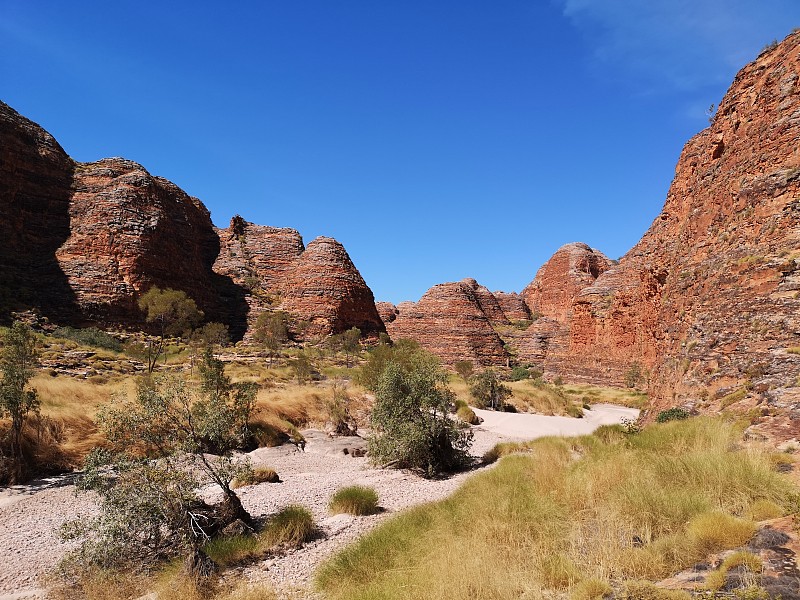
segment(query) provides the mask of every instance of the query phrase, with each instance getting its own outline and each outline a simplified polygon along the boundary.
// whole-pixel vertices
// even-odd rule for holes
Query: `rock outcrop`
[[[800,391],[797,387],[800,359],[791,349],[800,346],[800,147],[800,33],[793,33],[783,43],[768,49],[740,71],[718,109],[711,126],[691,139],[683,150],[663,210],[642,239],[620,262],[577,295],[570,330],[570,365],[587,365],[594,356],[600,358],[586,376],[597,380],[619,382],[624,369],[639,363],[650,371],[650,389],[656,410],[678,404],[707,411],[720,410],[720,398],[741,389],[744,396],[756,397],[763,413],[775,413],[772,424],[797,433],[800,420]]]
[[[401,303],[395,310],[395,318],[386,323],[388,333],[394,339],[406,338],[415,340],[424,348],[439,356],[444,363],[451,365],[460,360],[470,360],[479,365],[505,365],[509,356],[501,339],[493,327],[492,320],[506,320],[495,298],[486,297],[488,290],[471,279],[462,281],[436,285],[427,291],[417,303]]]
[[[74,163],[50,134],[0,101],[0,318],[7,319],[11,310],[23,310],[35,305],[51,318],[74,318],[77,313],[74,294],[55,258],[55,252],[70,235],[69,210]]]
[[[380,317],[384,324],[390,324],[395,320],[399,312],[397,307],[392,302],[376,302],[376,308]]]
[[[521,295],[515,292],[510,292],[496,291],[492,293],[500,306],[506,318],[510,321],[526,321],[532,319],[532,314],[530,309]]]
[[[308,244],[305,250],[292,264],[280,285],[281,308],[294,315],[307,324],[303,332],[306,337],[322,336],[339,333],[353,327],[359,328],[364,336],[374,336],[386,330],[376,308],[374,297],[342,245],[332,238],[319,237]]]
[[[568,380],[617,385],[630,382],[640,373],[638,384],[649,389],[654,404],[649,416],[675,404],[705,413],[736,409],[763,417],[757,428],[776,438],[797,436],[800,431],[800,32],[796,32],[742,69],[719,106],[711,126],[691,139],[683,150],[663,209],[641,241],[616,264],[584,244],[565,245],[544,265],[522,295],[530,311],[543,316],[521,332],[495,325],[521,362],[534,362],[552,376],[558,374]],[[449,361],[472,357],[488,365],[499,359],[498,344],[482,345],[492,337],[491,322],[471,284],[438,285],[413,307],[400,309],[389,333],[413,337]],[[509,319],[503,294],[493,296]]]
[[[220,241],[220,251],[213,268],[219,274],[228,276],[239,285],[253,291],[268,291],[276,293],[295,262],[305,249],[300,233],[293,229],[262,226],[247,222],[238,215],[233,217],[228,228],[216,230]]]
[[[141,165],[118,157],[90,163],[75,163],[46,131],[0,102],[0,299],[0,317],[7,320],[13,310],[37,309],[58,323],[83,325],[93,323],[142,327],[143,319],[135,303],[139,295],[154,285],[182,290],[195,300],[208,319],[228,323],[235,338],[241,337],[259,311],[279,307],[292,313],[297,321],[309,321],[308,333],[315,335],[332,334],[357,325],[367,335],[384,330],[371,293],[340,243],[323,237],[305,248],[297,231],[254,225],[236,216],[228,229],[215,229],[205,205],[165,179],[151,175]]]
[[[551,318],[562,323],[568,323],[572,315],[573,301],[582,290],[592,285],[599,276],[611,267],[612,263],[605,255],[582,242],[567,244],[558,249],[553,255],[538,271],[533,281],[523,290],[521,294],[532,313]]]
[[[69,209],[70,235],[55,253],[59,266],[68,279],[84,318],[91,321],[109,321],[134,324],[141,320],[135,302],[140,293],[156,285],[185,291],[211,319],[223,318],[218,278],[210,269],[219,251],[219,239],[214,231],[208,211],[201,202],[165,179],[152,176],[139,164],[118,157],[76,166]]]

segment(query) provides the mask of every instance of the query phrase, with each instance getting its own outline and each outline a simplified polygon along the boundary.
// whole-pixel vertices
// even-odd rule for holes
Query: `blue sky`
[[[800,3],[796,0],[457,0],[269,0],[229,3],[193,2],[0,0],[0,98],[52,133],[75,159],[85,161],[124,155],[203,200],[221,227],[236,213],[255,223],[299,229],[306,242],[321,234],[340,239],[379,300],[416,300],[433,284],[472,276],[492,290],[520,291],[552,253],[564,243],[581,240],[617,259],[635,244],[661,209],[682,144],[707,125],[706,107],[719,102],[738,69],[754,58],[763,46],[800,26]]]

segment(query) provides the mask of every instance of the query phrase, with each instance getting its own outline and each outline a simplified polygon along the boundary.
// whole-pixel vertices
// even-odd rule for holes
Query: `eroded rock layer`
[[[136,306],[136,299],[140,293],[156,285],[185,291],[210,318],[220,318],[222,312],[219,301],[220,291],[211,268],[219,250],[219,240],[213,229],[209,213],[199,200],[192,198],[169,181],[149,174],[141,165],[120,157],[77,165],[69,210],[70,235],[56,252],[55,256],[75,295],[84,317],[89,320],[127,322],[140,320]]]
[[[50,317],[74,318],[77,310],[73,291],[55,259],[54,253],[68,237],[70,230],[69,209],[74,163],[50,134],[0,101],[0,316],[8,316],[10,310],[22,310],[31,306],[37,306]]]
[[[615,266],[580,293],[573,308],[568,367],[587,364],[590,356],[604,359],[585,376],[604,381],[619,381],[625,369],[637,363],[647,368],[655,410],[681,403],[711,411],[719,410],[721,396],[739,389],[757,397],[764,411],[779,413],[787,429],[800,427],[797,380],[800,360],[790,349],[800,346],[800,126],[800,34],[794,33],[776,47],[769,49],[740,71],[719,107],[711,126],[691,139],[684,148],[663,209],[641,241]]]
[[[526,321],[532,319],[532,314],[530,309],[521,295],[515,292],[510,292],[496,291],[492,293],[500,306],[506,318],[510,321]]]
[[[308,320],[313,334],[333,333],[356,326],[367,334],[384,330],[371,293],[344,249],[334,240],[320,238],[306,250],[297,231],[254,225],[236,216],[228,229],[215,230],[205,205],[165,179],[150,175],[143,166],[119,157],[89,163],[75,163],[46,131],[0,102],[0,316],[7,320],[12,310],[37,309],[58,323],[143,325],[143,316],[135,305],[139,296],[153,285],[183,290],[198,303],[208,319],[228,323],[235,338],[240,337],[259,311],[281,306],[293,314],[297,322]]]
[[[440,284],[430,288],[417,303],[402,303],[396,307],[395,319],[386,323],[388,333],[394,339],[406,338],[416,340],[424,348],[439,356],[445,364],[451,365],[460,360],[470,360],[479,365],[505,365],[508,358],[503,342],[492,326],[492,319],[506,318],[496,311],[500,308],[497,302],[486,297],[483,286],[478,286],[475,280],[469,279],[464,281]],[[488,307],[488,314],[484,307]]]
[[[363,335],[376,335],[386,330],[375,306],[374,297],[342,245],[332,238],[319,237],[308,244],[305,250],[292,264],[292,268],[287,270],[280,286],[281,308],[293,314],[306,323],[304,334],[306,338],[339,333],[353,327],[359,328]]]
[[[613,264],[605,255],[582,242],[567,244],[558,249],[548,261],[540,268],[532,282],[523,290],[521,294],[532,313],[551,318],[563,323],[568,323],[572,315],[573,301],[582,290],[593,284],[598,277]]]

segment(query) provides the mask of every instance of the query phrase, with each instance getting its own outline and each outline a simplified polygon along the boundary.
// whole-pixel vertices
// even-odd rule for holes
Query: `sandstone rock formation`
[[[140,165],[118,157],[90,163],[75,163],[46,131],[0,102],[0,266],[0,317],[7,319],[11,311],[35,308],[60,324],[98,323],[142,327],[142,316],[135,305],[139,295],[153,285],[181,289],[194,299],[209,319],[228,323],[235,338],[241,336],[258,311],[279,306],[293,313],[297,321],[310,320],[309,332],[315,335],[333,333],[356,326],[369,335],[384,330],[371,293],[340,243],[323,237],[305,249],[297,231],[252,225],[237,216],[228,229],[216,230],[204,205],[164,178],[152,176]]]
[[[231,277],[238,284],[250,289],[276,292],[295,261],[305,249],[301,235],[295,229],[262,226],[247,222],[241,216],[233,217],[228,228],[216,230],[220,241],[220,251],[213,268],[217,273]]]
[[[387,325],[395,320],[399,311],[397,307],[390,302],[376,302],[376,308],[383,323]]]
[[[800,93],[800,33],[796,32],[742,69],[720,105],[711,126],[691,139],[682,152],[663,210],[640,242],[616,264],[584,244],[567,244],[552,257],[522,294],[528,309],[543,316],[522,332],[497,326],[521,362],[535,362],[551,375],[559,374],[568,380],[620,385],[638,370],[643,374],[639,384],[648,387],[655,404],[649,418],[665,407],[680,405],[707,412],[738,408],[770,417],[757,426],[776,438],[800,435]],[[400,308],[389,333],[414,337],[449,361],[474,353],[475,360],[486,364],[498,360],[497,346],[469,345],[468,339],[492,340],[491,322],[470,284],[436,286],[412,308]],[[501,293],[493,296],[502,309],[507,301]]]
[[[570,331],[571,364],[586,364],[598,357],[585,376],[604,381],[619,382],[624,369],[638,362],[650,370],[650,390],[657,410],[677,403],[712,412],[720,409],[720,398],[731,391],[744,390],[745,396],[756,397],[764,413],[777,413],[772,426],[797,433],[800,420],[800,391],[797,387],[800,357],[788,350],[800,346],[800,176],[800,33],[793,33],[783,43],[767,50],[740,71],[719,107],[711,126],[691,139],[683,150],[663,209],[641,241],[615,266],[577,296]]]
[[[48,316],[55,318],[70,318],[75,316],[77,309],[73,293],[55,258],[55,251],[70,234],[69,207],[74,163],[51,135],[34,123],[24,118],[6,104],[0,102],[0,241],[0,317],[12,310],[21,310],[36,305]]]
[[[332,238],[319,237],[308,244],[305,250],[292,265],[280,287],[281,308],[297,316],[308,323],[305,336],[315,336],[339,333],[352,327],[360,328],[362,335],[376,335],[386,329],[376,309],[374,297],[342,245]]]
[[[472,279],[436,285],[427,291],[417,303],[403,303],[396,308],[396,319],[386,323],[388,334],[394,339],[406,338],[418,341],[422,347],[439,356],[445,364],[451,365],[460,360],[471,360],[479,365],[505,365],[508,358],[503,342],[492,326],[492,319],[507,321],[491,293]]]
[[[510,321],[526,321],[532,318],[531,310],[521,295],[515,292],[510,292],[496,291],[492,293],[500,306],[506,318]]]
[[[600,252],[592,249],[585,243],[570,243],[559,248],[547,262],[540,268],[532,282],[523,290],[521,294],[530,310],[535,314],[551,318],[566,324],[571,319],[574,299],[583,289],[593,284],[597,278],[611,266],[612,262]]]
[[[67,278],[85,319],[92,321],[111,321],[132,324],[140,320],[136,306],[137,295],[154,285],[184,290],[211,319],[223,318],[220,303],[221,282],[210,268],[219,251],[219,240],[213,229],[209,213],[199,200],[192,198],[169,181],[149,174],[141,165],[117,157],[76,166],[69,210],[70,234],[54,255]]]

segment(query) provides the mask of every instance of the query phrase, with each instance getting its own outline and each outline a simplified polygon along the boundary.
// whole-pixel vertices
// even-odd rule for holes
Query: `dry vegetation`
[[[752,518],[765,503],[784,511],[793,487],[774,469],[766,453],[736,448],[742,431],[720,420],[700,418],[649,427],[639,434],[627,434],[619,427],[604,427],[595,435],[572,439],[550,438],[502,449],[499,454],[526,451],[504,457],[496,468],[470,479],[448,500],[407,511],[373,532],[323,566],[318,575],[318,586],[332,598],[349,600],[375,598],[437,599],[482,598],[502,599],[537,598],[570,591],[577,598],[598,597],[611,586],[624,597],[639,597],[653,586],[645,582],[658,580],[706,557],[708,553],[743,545],[756,529]]]
[[[557,385],[535,378],[516,381],[504,381],[503,384],[511,389],[512,395],[505,402],[519,412],[525,412],[546,415],[581,417],[583,409],[595,404],[606,403],[641,409],[646,406],[648,399],[646,394],[632,389],[622,389],[583,385]],[[475,404],[470,395],[469,387],[461,377],[452,376],[449,385],[457,395],[458,399],[468,404]]]

